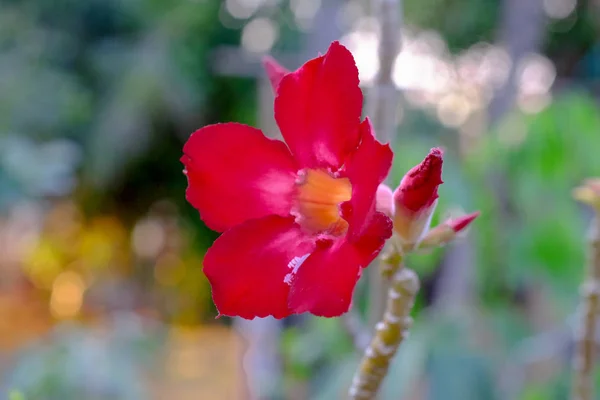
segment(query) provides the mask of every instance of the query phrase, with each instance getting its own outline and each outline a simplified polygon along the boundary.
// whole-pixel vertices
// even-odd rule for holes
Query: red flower
[[[442,178],[443,151],[438,148],[433,148],[423,161],[408,172],[401,181],[399,186],[394,192],[395,213],[394,218],[394,229],[402,241],[408,244],[416,244],[428,230],[433,213],[437,204],[439,185],[443,183]]]
[[[331,317],[340,315],[349,309],[353,290],[363,268],[371,262],[391,235],[391,219],[375,210],[375,192],[391,168],[392,153],[388,146],[375,141],[369,119],[360,122],[363,96],[359,88],[358,72],[351,52],[335,41],[325,55],[309,61],[295,72],[269,74],[277,89],[275,117],[287,146],[283,142],[266,138],[259,130],[236,123],[218,124],[204,127],[193,133],[185,145],[182,160],[188,180],[187,199],[199,212],[207,226],[223,233],[208,251],[204,260],[204,271],[212,286],[213,299],[221,315],[238,316],[245,318],[272,316],[282,318],[294,313],[310,312],[316,315]]]

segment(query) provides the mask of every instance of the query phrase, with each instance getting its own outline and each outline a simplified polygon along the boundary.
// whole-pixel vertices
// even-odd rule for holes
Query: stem
[[[353,379],[349,394],[351,400],[361,400],[374,399],[383,379],[386,375],[391,361],[401,343],[407,338],[413,321],[410,315],[420,284],[417,274],[400,263],[393,274],[390,284],[385,312],[382,321],[375,326],[376,331],[364,354],[362,361]]]
[[[384,143],[391,142],[397,121],[396,117],[398,110],[398,93],[392,78],[394,62],[400,48],[400,35],[402,0],[374,0],[375,7],[374,14],[381,23],[378,52],[379,69],[374,86],[370,94],[369,105],[369,113],[372,117],[375,132],[378,140]],[[369,304],[368,323],[372,327],[382,316],[385,303],[386,284],[380,273],[380,269],[373,265],[369,270]]]
[[[582,307],[584,314],[580,335],[576,338],[576,348],[573,362],[574,378],[572,396],[572,400],[593,400],[593,374],[596,351],[596,321],[598,313],[600,310],[600,216],[596,215],[591,227],[589,239],[590,243],[590,258],[588,266],[587,275],[581,287]]]

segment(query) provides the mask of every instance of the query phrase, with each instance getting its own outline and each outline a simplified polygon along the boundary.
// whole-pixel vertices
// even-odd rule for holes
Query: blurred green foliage
[[[521,283],[534,280],[547,280],[559,294],[565,292],[565,285],[572,287],[582,278],[584,235],[588,213],[571,198],[571,191],[584,177],[596,175],[600,170],[600,158],[597,150],[600,146],[600,120],[597,101],[582,93],[569,93],[558,98],[545,110],[534,116],[512,115],[487,138],[480,151],[473,153],[466,171],[480,190],[474,191],[473,195],[484,209],[477,239],[482,250],[480,254],[480,279],[493,274],[497,278],[484,284],[488,293],[494,293],[493,285],[509,284],[512,288]],[[503,197],[506,204],[499,204],[499,196],[494,196],[494,172],[502,171],[505,181]]]

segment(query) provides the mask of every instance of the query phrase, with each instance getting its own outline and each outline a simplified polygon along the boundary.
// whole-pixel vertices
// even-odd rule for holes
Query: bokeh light
[[[80,311],[83,304],[83,299],[86,286],[82,277],[78,274],[72,271],[65,271],[58,275],[52,284],[52,288],[50,300],[50,308],[53,315],[57,318],[70,318],[76,316]]]
[[[244,28],[242,34],[241,43],[244,49],[254,53],[265,53],[269,51],[275,43],[278,37],[278,27],[272,19],[260,17],[262,18],[256,18],[250,21]]]

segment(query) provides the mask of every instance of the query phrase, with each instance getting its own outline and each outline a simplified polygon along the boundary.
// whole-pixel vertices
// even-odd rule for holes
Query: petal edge
[[[352,53],[338,42],[333,42],[325,55],[312,59],[295,71],[284,76],[278,87],[278,94],[275,100],[275,118],[285,140],[294,156],[303,167],[338,169],[342,165],[347,154],[358,147],[359,137],[358,129],[361,114],[363,97],[359,86],[358,71]]]
[[[239,123],[226,123],[206,126],[194,132],[183,147],[184,154],[181,159],[188,182],[186,198],[200,213],[201,218],[209,228],[218,231],[223,231],[249,219],[258,218],[273,214],[283,216],[289,215],[291,209],[297,171],[296,164],[284,143],[264,136],[260,130]]]

